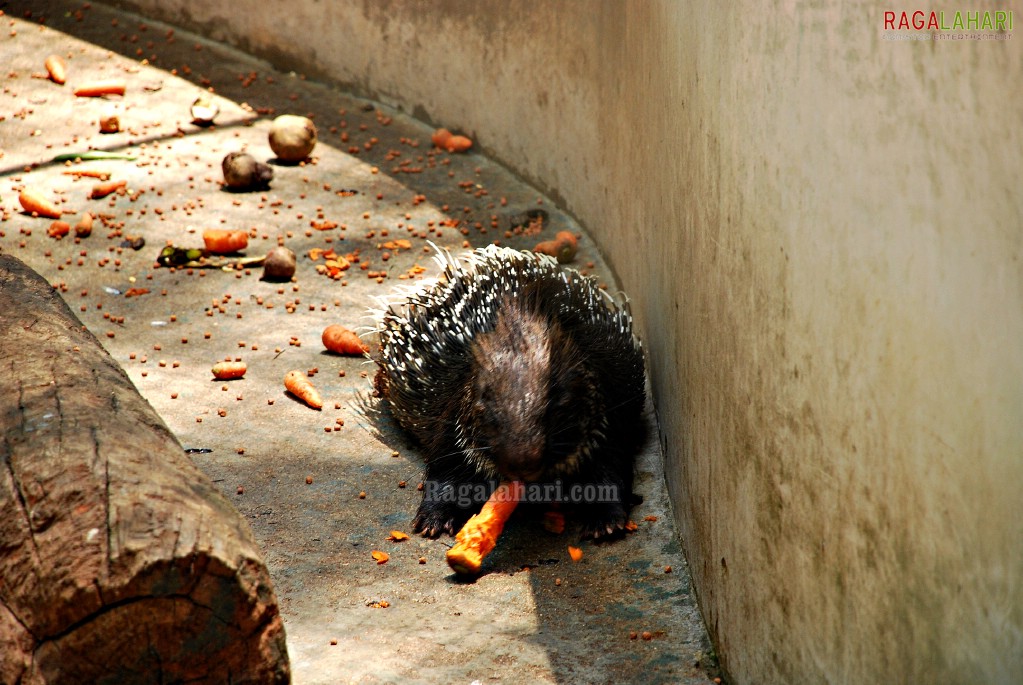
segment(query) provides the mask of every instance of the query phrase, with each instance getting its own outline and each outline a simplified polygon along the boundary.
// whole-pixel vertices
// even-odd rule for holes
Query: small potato
[[[302,116],[288,114],[279,116],[273,121],[269,135],[269,145],[280,161],[295,163],[305,160],[311,153],[317,141],[317,134],[316,127],[310,119]]]
[[[237,191],[267,188],[273,177],[273,169],[268,165],[260,162],[250,155],[243,152],[233,152],[226,155],[222,161],[222,168],[225,184],[229,189]]]
[[[264,264],[264,270],[262,279],[268,281],[285,281],[289,280],[294,276],[296,269],[296,256],[294,252],[287,247],[279,246],[270,250],[267,255]]]

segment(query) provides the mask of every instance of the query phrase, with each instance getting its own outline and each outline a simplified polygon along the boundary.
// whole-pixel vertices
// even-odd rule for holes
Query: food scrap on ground
[[[31,188],[26,188],[21,191],[19,195],[19,201],[25,211],[31,215],[55,219],[59,219],[62,215],[62,211],[51,201],[39,191]]]
[[[238,230],[208,229],[203,232],[203,240],[207,251],[213,254],[229,254],[241,251],[248,246],[249,238],[248,234],[244,231]]]
[[[464,152],[468,150],[472,147],[473,143],[471,139],[463,135],[458,135],[452,134],[447,128],[439,128],[431,135],[431,142],[437,147],[452,152]]]
[[[274,174],[272,167],[255,159],[252,155],[244,152],[231,152],[226,155],[222,161],[221,166],[225,185],[232,190],[243,191],[262,189],[268,188]]]
[[[268,252],[264,261],[264,266],[263,279],[270,281],[286,281],[291,280],[295,273],[297,266],[297,262],[295,253],[287,247],[279,246],[272,249]]]
[[[106,134],[117,133],[121,131],[120,118],[116,115],[112,114],[102,117],[99,121],[99,128],[100,132]]]
[[[322,397],[305,373],[297,370],[292,370],[287,373],[284,379],[285,388],[294,396],[301,400],[314,409],[322,409],[323,405]]]
[[[247,366],[245,362],[241,361],[222,361],[214,365],[211,370],[215,379],[220,380],[226,380],[242,378],[245,374],[247,370]]]
[[[556,258],[559,263],[564,264],[570,263],[574,260],[578,250],[578,240],[575,235],[567,231],[562,231],[557,233],[553,240],[540,242],[534,247],[534,251],[540,253],[549,255]]]
[[[86,211],[74,227],[76,237],[81,238],[85,238],[90,236],[92,232],[94,219],[92,214]]]
[[[44,64],[50,80],[59,85],[64,85],[66,82],[66,64],[63,59],[58,55],[51,55],[45,59]]]
[[[312,121],[307,117],[289,114],[285,114],[274,119],[268,135],[269,146],[279,159],[285,162],[296,163],[305,160],[312,153],[317,141],[317,130]]]
[[[324,329],[321,337],[324,348],[338,354],[360,356],[369,351],[370,347],[353,331],[339,324],[331,324]]]
[[[102,97],[112,95],[124,96],[127,86],[125,81],[121,79],[112,79],[110,80],[83,83],[74,90],[74,95],[80,97]]]
[[[89,195],[89,199],[101,199],[128,186],[126,180],[111,180],[95,184],[92,188]]]

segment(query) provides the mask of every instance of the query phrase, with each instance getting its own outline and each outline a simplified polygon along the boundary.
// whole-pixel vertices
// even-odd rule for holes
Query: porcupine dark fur
[[[603,538],[618,535],[626,524],[636,452],[643,435],[644,365],[641,344],[634,334],[627,299],[607,295],[593,278],[562,267],[545,255],[490,246],[468,253],[460,262],[444,251],[436,257],[445,270],[437,283],[404,292],[401,301],[389,304],[379,314],[380,352],[373,357],[378,366],[375,387],[388,401],[394,418],[421,446],[426,463],[427,488],[413,524],[414,531],[433,538],[442,533],[453,534],[478,507],[435,495],[448,485],[455,488],[507,479],[541,483],[560,482],[565,493],[572,484],[612,486],[618,501],[582,504],[583,537]]]

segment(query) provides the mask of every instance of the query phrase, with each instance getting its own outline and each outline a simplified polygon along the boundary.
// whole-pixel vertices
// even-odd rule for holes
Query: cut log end
[[[140,396],[126,375],[44,279],[12,256],[0,255],[0,372],[16,386],[0,395],[0,512],[0,678],[0,682],[216,682],[285,683],[291,678],[283,627],[269,575],[246,522],[189,459],[153,408]]]

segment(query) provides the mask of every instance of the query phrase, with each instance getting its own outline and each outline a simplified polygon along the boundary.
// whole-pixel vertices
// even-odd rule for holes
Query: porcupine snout
[[[524,439],[520,436],[509,434],[506,441],[498,446],[494,455],[495,464],[503,479],[531,482],[542,479],[545,472],[543,446],[542,441],[532,440],[526,435]]]

